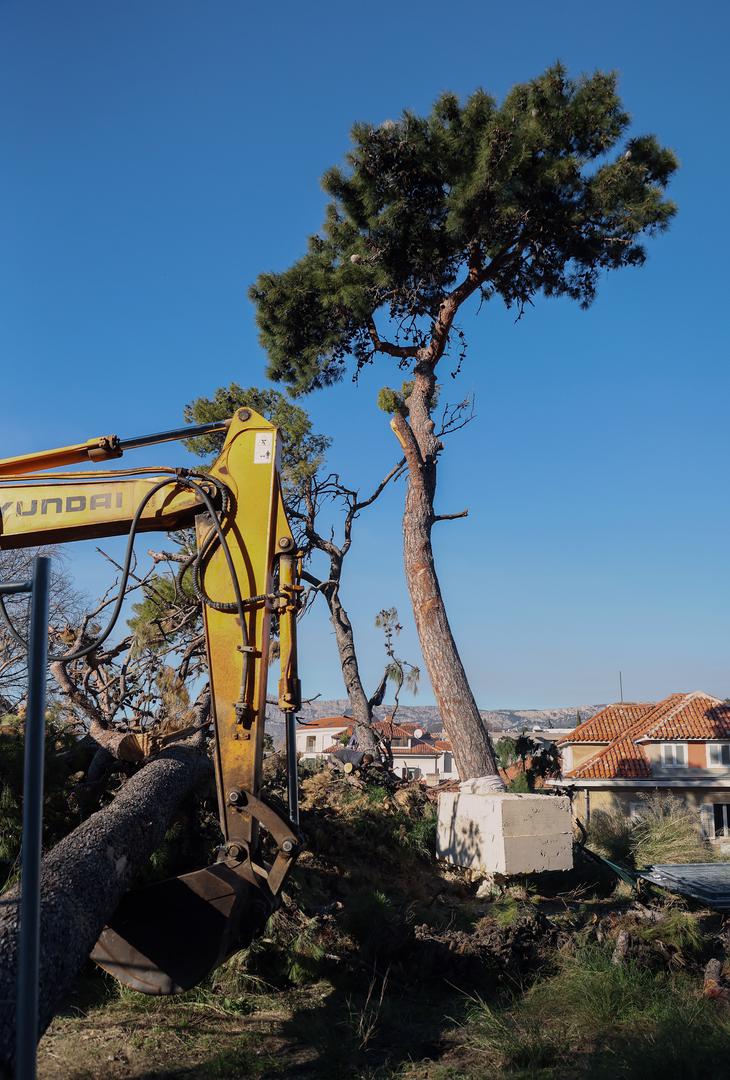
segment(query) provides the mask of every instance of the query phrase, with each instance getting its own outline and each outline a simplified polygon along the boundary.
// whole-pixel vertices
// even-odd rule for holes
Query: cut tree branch
[[[432,519],[433,522],[462,519],[467,517],[469,512],[468,508],[458,513],[448,514],[442,514],[434,515]]]

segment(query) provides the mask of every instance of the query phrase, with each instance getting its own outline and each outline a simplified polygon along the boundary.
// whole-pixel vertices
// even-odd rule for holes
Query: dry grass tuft
[[[715,857],[711,846],[702,835],[698,826],[696,810],[692,810],[676,797],[655,795],[645,798],[645,808],[639,818],[635,819],[632,830],[631,843],[635,864],[640,867],[663,863],[687,863],[712,861]]]
[[[658,864],[705,862],[714,861],[716,856],[711,846],[701,833],[696,810],[689,808],[676,796],[656,794],[643,798],[643,809],[639,817],[631,818],[616,811],[598,811],[592,816],[589,829],[589,843],[608,858],[630,866],[643,867]]]

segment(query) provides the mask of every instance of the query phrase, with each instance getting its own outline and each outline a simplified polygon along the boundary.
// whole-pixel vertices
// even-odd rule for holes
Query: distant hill
[[[480,710],[489,731],[521,730],[536,728],[569,728],[576,725],[579,713],[581,721],[588,719],[605,706],[601,704],[588,704],[550,709],[528,709]],[[397,717],[401,720],[415,723],[427,730],[439,730],[443,726],[437,708],[433,706],[409,706],[399,706]],[[345,699],[323,701],[319,700],[304,705],[299,715],[301,720],[314,720],[332,716],[350,715],[349,702]],[[267,730],[277,745],[284,741],[284,721],[282,712],[276,707],[267,706]],[[385,705],[374,710],[380,720],[391,713],[393,705]]]

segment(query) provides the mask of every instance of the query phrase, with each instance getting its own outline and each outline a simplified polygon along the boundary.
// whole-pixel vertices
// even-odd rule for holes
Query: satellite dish
[[[416,739],[420,739],[424,736],[424,732],[422,728],[418,727],[414,730],[414,736]]]

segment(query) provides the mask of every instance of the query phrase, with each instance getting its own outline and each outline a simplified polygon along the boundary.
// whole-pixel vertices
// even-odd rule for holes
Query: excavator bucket
[[[273,864],[266,868],[246,858],[218,862],[201,870],[127,892],[96,944],[90,958],[120,981],[135,990],[152,995],[176,994],[192,988],[234,953],[246,947],[260,933],[279,903],[278,897],[300,848],[302,838],[276,809],[248,792],[240,794],[247,811],[269,834],[276,848]],[[238,854],[244,855],[243,845],[234,845]]]
[[[192,988],[236,951],[246,947],[261,930],[277,905],[277,901],[249,864],[232,865],[222,862],[204,869],[129,892],[123,899],[113,918],[103,931],[91,955],[92,959],[121,982],[133,989],[151,995],[176,994]]]

